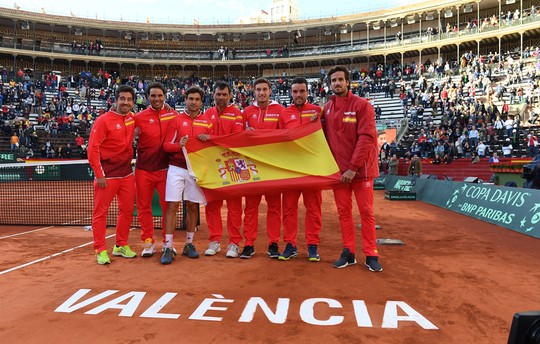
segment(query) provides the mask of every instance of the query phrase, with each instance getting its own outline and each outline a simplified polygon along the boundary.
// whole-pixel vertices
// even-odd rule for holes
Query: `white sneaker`
[[[220,243],[216,241],[214,242],[210,242],[208,249],[205,251],[205,255],[208,256],[212,256],[216,254],[221,251],[220,244]]]
[[[239,246],[233,243],[231,243],[230,245],[229,243],[227,254],[226,252],[226,257],[231,258],[237,258],[239,255]]]
[[[151,239],[146,239],[144,244],[141,256],[144,257],[150,257],[154,255],[156,251],[156,248],[154,243],[152,243]]]

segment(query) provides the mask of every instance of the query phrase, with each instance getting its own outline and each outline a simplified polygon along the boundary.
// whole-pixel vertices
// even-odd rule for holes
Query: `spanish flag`
[[[328,146],[319,123],[310,123],[293,129],[273,130],[250,130],[214,138],[205,142],[194,139],[189,140],[184,151],[190,173],[196,177],[198,185],[202,188],[208,201],[243,196],[264,194],[270,192],[281,192],[289,190],[322,189],[330,189],[339,183],[341,174]]]

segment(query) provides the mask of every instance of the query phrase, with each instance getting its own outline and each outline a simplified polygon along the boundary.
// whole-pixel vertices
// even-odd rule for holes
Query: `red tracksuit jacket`
[[[246,128],[263,129],[278,129],[278,124],[279,116],[284,107],[275,101],[271,101],[267,108],[265,109],[260,108],[256,102],[244,109],[243,113],[243,117],[246,124]]]
[[[158,111],[149,106],[148,108],[140,112],[135,115],[135,126],[139,133],[139,137],[137,149],[137,153],[136,168],[150,172],[167,169],[169,164],[169,154],[163,150],[163,145],[167,131],[169,125],[175,117],[179,115],[175,110],[167,110],[164,108]]]
[[[244,123],[243,116],[240,110],[233,105],[228,105],[222,113],[218,113],[217,107],[215,106],[207,110],[205,114],[212,121],[214,134],[216,136],[220,136],[238,132],[244,130]]]
[[[320,123],[320,118],[322,109],[318,106],[309,103],[305,103],[300,110],[296,105],[292,104],[287,108],[282,111],[278,123],[278,128],[283,129],[295,128],[303,124],[312,122],[310,120],[314,114],[318,115],[317,123]]]
[[[368,101],[349,92],[347,97],[342,97],[332,96],[329,101],[325,106],[323,112],[323,129],[327,138],[329,146],[341,172],[343,173],[350,169],[356,172],[355,179],[362,180],[366,180],[373,179],[379,176],[378,161],[378,153],[377,134],[375,122],[375,114],[372,106]]]
[[[124,116],[112,111],[110,111],[97,118],[93,126],[89,141],[88,150],[88,157],[89,163],[94,172],[96,178],[100,178],[104,177],[111,178],[115,178],[124,177],[132,173],[131,161],[133,157],[133,148],[132,143],[134,135],[134,126],[133,113]]]
[[[183,136],[188,135],[189,139],[197,139],[198,134],[213,134],[213,124],[209,117],[201,112],[198,116],[193,119],[185,111],[173,119],[167,129],[167,133],[163,145],[163,151],[170,153],[169,164],[172,165],[187,169],[186,161],[179,143]]]

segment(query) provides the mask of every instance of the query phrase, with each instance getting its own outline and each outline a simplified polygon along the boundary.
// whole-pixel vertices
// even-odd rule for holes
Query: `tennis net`
[[[87,160],[69,161],[35,162],[0,164],[0,224],[11,225],[57,225],[90,226],[91,222],[93,206],[93,183],[94,175]],[[118,213],[118,205],[116,197],[109,209],[107,219],[107,226],[115,226]],[[161,228],[161,208],[160,208],[157,193],[154,198],[153,207],[154,224],[155,228]],[[185,229],[182,206],[178,214],[177,227]],[[133,227],[140,227],[135,211],[132,223]]]

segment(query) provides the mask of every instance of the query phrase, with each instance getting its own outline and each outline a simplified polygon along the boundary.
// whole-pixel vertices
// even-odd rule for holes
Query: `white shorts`
[[[194,177],[190,175],[187,169],[181,168],[173,165],[169,165],[166,182],[166,189],[165,200],[168,202],[178,202],[185,200],[204,205],[206,205],[206,199],[201,188],[197,185]]]

